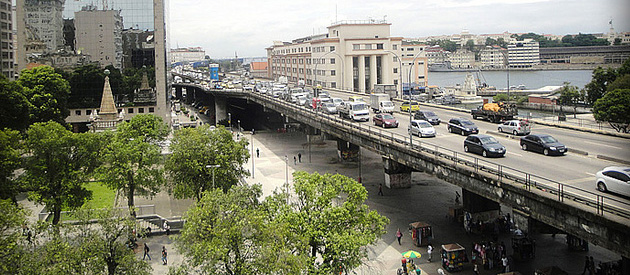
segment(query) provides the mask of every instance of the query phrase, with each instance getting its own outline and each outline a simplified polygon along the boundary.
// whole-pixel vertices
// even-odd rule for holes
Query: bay
[[[528,89],[537,89],[546,86],[562,86],[564,82],[570,82],[570,84],[576,86],[581,89],[592,80],[592,70],[550,70],[528,71],[523,71],[509,70],[510,86],[524,85]],[[467,72],[428,72],[428,81],[429,85],[436,85],[440,87],[450,86],[457,84],[463,84]],[[486,83],[490,86],[494,86],[498,89],[503,89],[507,88],[507,71],[482,71],[480,75],[480,81]]]

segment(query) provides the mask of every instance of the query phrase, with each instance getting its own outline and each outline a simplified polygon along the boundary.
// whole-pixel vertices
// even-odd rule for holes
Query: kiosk
[[[458,271],[462,270],[464,263],[468,262],[466,251],[464,247],[457,243],[453,244],[446,244],[441,246],[441,251],[442,265],[448,272]]]
[[[416,246],[426,246],[433,240],[433,235],[432,226],[424,222],[416,222],[409,224],[410,229],[413,243]]]

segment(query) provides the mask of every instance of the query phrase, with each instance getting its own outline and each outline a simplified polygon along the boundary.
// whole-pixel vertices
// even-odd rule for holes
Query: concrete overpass
[[[365,124],[357,123],[330,116],[324,116],[308,109],[264,95],[236,90],[207,90],[198,85],[189,83],[172,84],[177,88],[184,87],[191,89],[197,89],[216,98],[215,103],[216,117],[217,121],[223,117],[225,98],[231,97],[244,99],[275,111],[338,139],[377,152],[383,156],[386,175],[393,179],[403,179],[413,170],[431,173],[444,180],[461,187],[464,191],[464,207],[472,213],[498,209],[499,203],[514,208],[516,223],[525,230],[536,220],[620,254],[626,259],[630,258],[630,205],[622,200],[613,203],[598,193],[578,189],[568,185],[521,171],[425,142],[410,144],[408,136],[396,134]],[[392,180],[392,185],[405,187],[403,182]]]

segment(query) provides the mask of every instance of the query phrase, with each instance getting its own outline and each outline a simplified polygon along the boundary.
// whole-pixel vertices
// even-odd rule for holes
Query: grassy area
[[[101,182],[89,182],[85,185],[87,189],[93,192],[91,200],[87,202],[83,207],[90,209],[96,209],[109,207],[113,207],[116,192],[108,187],[104,186]]]

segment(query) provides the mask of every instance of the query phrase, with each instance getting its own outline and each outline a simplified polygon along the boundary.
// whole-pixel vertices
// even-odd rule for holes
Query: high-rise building
[[[171,49],[169,53],[170,63],[186,62],[192,62],[201,61],[205,59],[205,51],[200,47],[192,47],[188,48],[183,48]]]
[[[13,36],[12,7],[11,0],[0,0],[0,68],[0,72],[6,77],[11,80],[14,79],[14,61],[13,40]]]
[[[508,48],[508,66],[511,68],[530,68],[540,63],[539,48],[539,43],[532,39],[525,39],[521,41],[513,40],[509,41]]]
[[[69,64],[82,65],[86,62],[76,62],[73,56],[84,56],[80,61],[97,62],[102,67],[111,65],[122,70],[130,68],[149,71],[146,86],[136,87],[124,94],[120,85],[112,84],[111,89],[119,112],[124,111],[124,119],[128,120],[135,115],[151,113],[163,118],[166,123],[170,122],[170,114],[166,64],[167,58],[165,0],[127,0],[105,1],[83,0],[17,0],[16,5],[17,47],[16,62],[20,69],[26,68],[28,62],[32,62],[57,67],[60,62],[43,62],[41,53],[52,50],[57,55],[64,53],[60,58],[70,61],[64,63],[64,69],[72,69]],[[84,101],[92,103],[82,106],[74,106],[66,121],[78,129],[85,129],[94,110],[100,107],[101,93],[95,95],[89,94],[92,98]],[[127,95],[134,95],[138,89],[144,91],[154,91],[154,97],[142,92],[143,100],[130,104],[134,100]],[[102,92],[103,81],[87,84]],[[56,55],[53,60],[59,60]]]
[[[75,13],[74,21],[76,42],[75,47],[79,52],[90,55],[92,61],[97,61],[102,66],[112,65],[116,68],[121,69],[123,56],[123,41],[122,37],[123,25],[123,19],[120,14],[120,10],[97,10],[96,6],[88,6]]]

